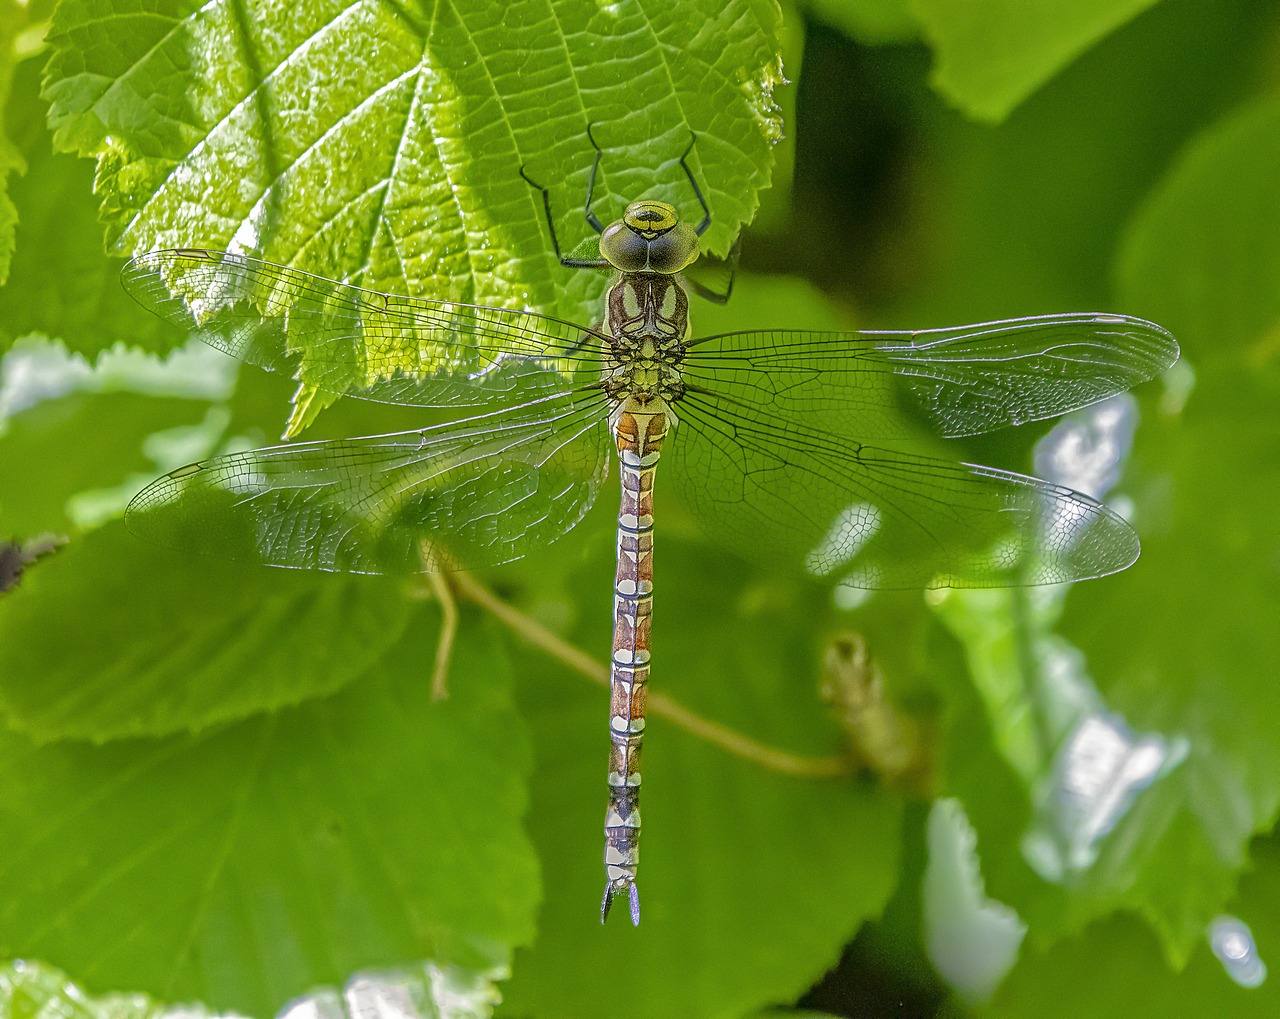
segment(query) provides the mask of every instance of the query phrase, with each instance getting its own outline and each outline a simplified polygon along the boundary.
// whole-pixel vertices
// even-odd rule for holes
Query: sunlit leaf
[[[18,213],[9,192],[12,175],[25,171],[26,166],[20,153],[9,136],[8,125],[0,124],[0,286],[7,280],[14,247]],[[15,48],[16,37],[26,21],[26,10],[24,5],[7,0],[0,7],[0,111],[10,105],[11,81],[17,59]]]
[[[771,143],[779,131],[769,93],[776,82],[779,12],[769,0],[667,4],[635,1],[603,7],[579,0],[488,5],[375,5],[335,0],[290,4],[267,0],[241,5],[161,0],[142,15],[117,0],[73,0],[58,7],[46,86],[58,148],[98,159],[97,187],[113,250],[127,254],[162,246],[241,247],[279,262],[389,290],[477,302],[555,307],[589,318],[579,292],[564,299],[565,272],[550,259],[540,196],[519,177],[520,166],[549,186],[566,248],[588,233],[580,211],[593,156],[587,125],[606,151],[595,197],[606,221],[642,192],[663,196],[696,213],[691,187],[677,161],[697,133],[691,165],[715,214],[710,246],[722,252],[756,207],[758,190],[767,185]]]

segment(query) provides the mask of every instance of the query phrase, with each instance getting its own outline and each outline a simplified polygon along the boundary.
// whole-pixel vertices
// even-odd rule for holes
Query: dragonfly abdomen
[[[610,677],[610,751],[608,781],[609,798],[605,824],[605,863],[607,882],[602,905],[602,922],[607,916],[614,897],[625,894],[628,898],[632,922],[639,923],[639,903],[636,879],[641,821],[639,802],[647,682],[649,674],[653,581],[653,484],[662,445],[669,429],[669,413],[661,401],[644,405],[630,400],[615,413],[614,432],[620,459],[621,499],[618,523],[613,638]]]

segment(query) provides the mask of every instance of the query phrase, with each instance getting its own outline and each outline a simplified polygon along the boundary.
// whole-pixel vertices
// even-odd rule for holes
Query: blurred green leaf
[[[197,735],[92,746],[68,743],[36,747],[15,734],[0,736],[0,878],[7,890],[0,905],[0,955],[38,957],[71,971],[89,991],[131,988],[165,1001],[202,1000],[209,1008],[270,1017],[289,999],[320,984],[339,985],[356,970],[406,964],[420,958],[484,967],[507,964],[510,946],[529,942],[538,887],[537,866],[520,826],[529,753],[509,699],[509,669],[486,626],[467,618],[454,650],[451,699],[432,704],[422,664],[432,658],[430,616],[368,671],[366,680],[333,697]]]
[[[1165,2],[1098,44],[997,126],[978,125],[945,108],[924,84],[920,57],[895,50],[875,51],[864,83],[848,87],[859,108],[870,104],[879,117],[896,117],[890,125],[873,122],[845,144],[898,148],[878,154],[896,174],[878,185],[884,193],[874,210],[881,220],[851,235],[848,213],[815,221],[800,250],[819,253],[830,287],[860,284],[845,291],[846,300],[866,309],[874,324],[912,328],[1067,310],[1112,310],[1144,314],[1177,330],[1150,307],[1132,307],[1113,292],[1112,264],[1121,230],[1143,198],[1159,182],[1187,137],[1252,93],[1257,63],[1266,62],[1275,9],[1268,3],[1242,2],[1232,17],[1214,17],[1195,3]],[[824,114],[831,133],[840,131],[838,110]],[[838,191],[848,172],[832,175],[828,189]],[[835,98],[815,85],[815,106]],[[885,235],[876,248],[865,234],[873,228]]]
[[[1131,910],[1154,927],[1171,964],[1183,964],[1212,916],[1224,907],[1244,866],[1247,841],[1274,823],[1280,806],[1280,757],[1272,735],[1280,721],[1280,701],[1273,684],[1257,681],[1280,648],[1269,623],[1280,564],[1280,551],[1264,493],[1278,485],[1275,469],[1261,469],[1244,482],[1217,451],[1229,447],[1246,462],[1263,464],[1280,445],[1280,428],[1258,425],[1247,388],[1226,412],[1218,394],[1195,393],[1214,409],[1184,429],[1182,420],[1161,416],[1140,430],[1138,455],[1125,476],[1144,544],[1143,557],[1130,571],[1070,593],[1063,629],[1085,652],[1101,691],[1098,704],[1091,688],[1071,693],[1074,651],[1048,632],[1055,614],[1016,604],[1025,592],[950,596],[941,611],[967,642],[975,682],[984,697],[994,748],[1017,779],[991,767],[992,750],[973,731],[957,730],[975,771],[949,774],[947,788],[963,800],[979,832],[979,850],[989,890],[1029,923],[1031,939],[1043,947],[1114,911]],[[1114,711],[1138,737],[1153,736],[1181,749],[1090,842],[1091,854],[1060,875],[1030,869],[1027,835],[1035,789],[1051,777],[1064,726],[1081,711]],[[995,602],[996,611],[982,612],[977,600]],[[1037,701],[1037,686],[1050,696]]]
[[[566,298],[566,274],[548,255],[541,199],[519,176],[520,167],[550,186],[565,248],[589,233],[579,213],[592,158],[587,125],[607,151],[595,197],[605,220],[617,214],[619,200],[656,192],[687,208],[694,200],[677,159],[698,133],[691,164],[715,213],[710,246],[721,253],[752,214],[768,180],[771,144],[779,132],[770,92],[778,80],[779,9],[771,0],[700,0],[676,5],[635,1],[604,7],[582,0],[434,8],[426,3],[379,7],[321,0],[295,5],[251,2],[212,6],[163,0],[142,16],[121,0],[70,0],[57,8],[46,88],[58,148],[98,159],[97,186],[111,249],[124,255],[167,246],[241,247],[313,272],[391,290],[480,303],[556,307],[568,318],[591,318],[582,296],[599,291],[586,279]]]
[[[1085,1015],[1099,1019],[1130,1019],[1135,1016],[1231,1016],[1240,1019],[1269,1019],[1280,1012],[1280,991],[1273,976],[1256,987],[1242,987],[1227,977],[1222,963],[1209,952],[1207,931],[1185,970],[1175,973],[1167,970],[1154,937],[1131,918],[1118,917],[1089,927],[1080,937],[1065,941],[1048,952],[1030,955],[1003,986],[987,1015],[1012,1019],[1028,1016],[1070,1019]],[[1244,878],[1235,900],[1227,909],[1249,924],[1261,961],[1274,967],[1280,909],[1280,865],[1274,841],[1256,845],[1256,870]]]
[[[840,29],[866,45],[880,45],[911,41],[919,36],[919,24],[910,10],[910,0],[806,0],[803,6],[806,12]]]
[[[577,680],[564,678],[565,668],[534,654],[528,661],[535,682],[520,692],[533,726],[538,767],[531,824],[547,873],[539,943],[518,956],[504,1014],[597,1017],[605,1000],[612,1016],[735,1015],[796,997],[829,967],[864,919],[880,912],[895,885],[902,812],[896,796],[857,779],[803,779],[776,774],[710,745],[651,712],[646,732],[640,889],[643,922],[633,930],[621,910],[600,930],[608,695]],[[834,724],[817,699],[826,594],[817,586],[762,577],[726,557],[683,540],[668,526],[658,543],[652,692],[675,697],[687,708],[763,742],[803,755],[828,755],[840,749]],[[601,543],[570,581],[571,590],[597,589],[604,594],[577,642],[603,659],[608,648],[609,545]],[[626,995],[616,993],[619,958],[627,959]]]
[[[76,540],[51,560],[28,570],[20,587],[0,605],[0,704],[11,723],[38,740],[77,738],[97,741],[192,731],[333,692],[370,671],[401,638],[415,614],[402,583],[385,578],[275,570],[176,555],[141,542],[116,522]],[[418,671],[427,683],[428,665]]]
[[[1117,262],[1118,288],[1127,306],[1157,314],[1181,339],[1192,364],[1238,372],[1242,357],[1274,365],[1280,348],[1280,201],[1280,95],[1273,94],[1240,108],[1201,134],[1186,148],[1129,226]]]
[[[1002,120],[1023,100],[1101,38],[1158,1],[1154,0],[1056,0],[1052,4],[1033,0],[908,0],[908,8],[918,21],[935,54],[934,87],[973,118],[994,123]]]
[[[1243,868],[1248,839],[1274,825],[1280,808],[1280,750],[1273,736],[1280,726],[1280,688],[1268,678],[1280,649],[1280,632],[1273,624],[1280,573],[1280,538],[1276,533],[1272,494],[1280,483],[1275,454],[1280,448],[1280,425],[1270,412],[1271,400],[1242,378],[1211,387],[1200,386],[1184,418],[1159,417],[1144,424],[1125,487],[1135,499],[1145,550],[1136,568],[1096,586],[1087,612],[1076,613],[1076,599],[1069,600],[1064,630],[1098,665],[1096,671],[1106,702],[1136,729],[1187,739],[1190,749],[1186,761],[1138,803],[1132,827],[1115,838],[1125,865],[1110,876],[1127,887],[1115,903],[1134,909],[1156,926],[1171,960],[1183,961],[1209,918],[1223,907]]]
[[[103,229],[93,197],[93,168],[81,159],[52,152],[52,137],[44,122],[48,107],[38,96],[42,59],[28,59],[18,66],[4,123],[30,170],[11,184],[11,195],[19,211],[16,250],[7,284],[0,289],[0,351],[20,337],[35,332],[57,337],[71,350],[92,359],[119,341],[151,351],[170,350],[179,337],[154,317],[145,313],[124,293],[119,280],[120,260],[107,257],[103,247]]]
[[[143,440],[153,432],[198,423],[208,411],[209,404],[194,400],[148,397],[133,393],[78,393],[37,404],[10,419],[0,441],[0,537],[27,537],[44,532],[70,533],[75,527],[66,511],[68,500],[79,493],[120,485],[133,475],[152,471],[152,465],[141,449]]]

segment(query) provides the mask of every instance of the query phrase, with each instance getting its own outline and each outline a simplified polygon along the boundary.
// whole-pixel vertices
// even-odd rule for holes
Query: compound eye
[[[673,274],[679,272],[693,262],[700,255],[697,236],[693,229],[686,224],[681,223],[650,242],[648,256],[649,267],[653,271],[665,274]]]
[[[599,244],[601,256],[617,269],[623,272],[638,272],[644,270],[649,260],[649,242],[631,230],[622,220],[610,224],[601,235]]]

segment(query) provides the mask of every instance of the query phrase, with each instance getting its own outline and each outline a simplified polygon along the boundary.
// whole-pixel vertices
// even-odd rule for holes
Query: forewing
[[[679,403],[680,423],[663,456],[663,468],[706,528],[746,556],[861,588],[994,587],[1057,583],[1100,576],[1126,568],[1138,556],[1138,537],[1121,518],[1091,498],[1036,479],[985,467],[941,461],[844,440],[793,424],[782,426],[759,415],[732,412],[692,393]]]
[[[148,252],[129,261],[122,271],[123,286],[143,307],[243,361],[297,378],[320,390],[384,402],[428,407],[478,406],[508,394],[521,398],[569,391],[572,376],[598,378],[600,338],[590,329],[527,312],[383,294],[242,255],[201,249],[179,249]]]
[[[917,332],[859,332],[749,331],[693,340],[686,356],[685,379],[691,386],[714,393],[726,405],[757,408],[835,434],[863,439],[901,436],[906,416],[923,417],[934,430],[946,437],[965,436],[1052,417],[1095,403],[1157,376],[1178,358],[1177,342],[1162,327],[1137,318],[1106,314],[1072,314],[1036,317]]]
[[[344,440],[299,443],[220,456],[183,467],[151,484],[131,502],[126,519],[131,530],[162,545],[205,555],[285,567],[359,573],[431,572],[505,562],[560,537],[582,518],[608,471],[610,445],[601,396],[548,398],[518,409],[410,432]]]

